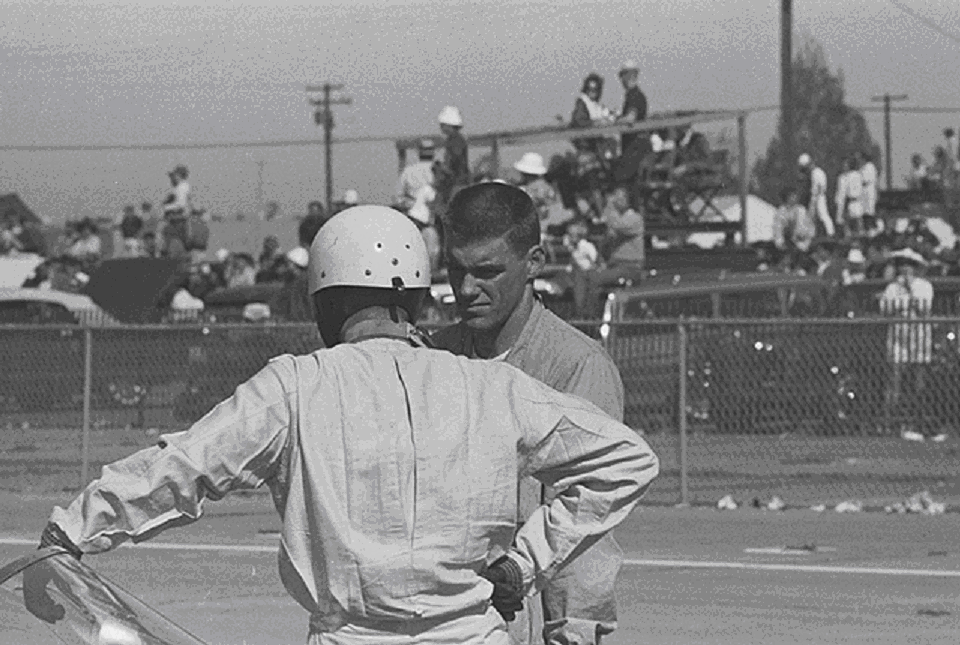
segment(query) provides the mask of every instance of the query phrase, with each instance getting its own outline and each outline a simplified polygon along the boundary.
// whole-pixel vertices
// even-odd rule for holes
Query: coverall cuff
[[[522,589],[525,596],[533,595],[536,591],[534,588],[535,571],[532,565],[528,562],[524,556],[514,549],[510,549],[505,555],[518,566],[522,576]]]

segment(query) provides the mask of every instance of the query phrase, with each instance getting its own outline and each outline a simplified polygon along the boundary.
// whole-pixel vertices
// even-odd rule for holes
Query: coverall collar
[[[369,319],[352,324],[343,334],[343,343],[355,343],[374,338],[391,338],[406,341],[416,347],[432,347],[429,337],[415,326],[407,322],[395,322],[391,320],[379,319]]]

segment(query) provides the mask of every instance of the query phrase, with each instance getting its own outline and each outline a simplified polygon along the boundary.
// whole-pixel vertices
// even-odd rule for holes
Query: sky
[[[137,145],[320,140],[304,86],[328,81],[342,83],[353,104],[336,108],[335,138],[434,134],[438,112],[449,103],[462,109],[467,134],[554,123],[554,115],[569,116],[583,76],[595,70],[607,79],[603,103],[618,108],[623,98],[615,73],[626,58],[641,63],[640,81],[652,111],[734,108],[775,105],[779,97],[780,0],[334,0],[249,2],[206,0],[199,2],[0,1],[0,146]],[[181,162],[190,168],[195,201],[217,214],[255,213],[267,199],[279,202],[285,218],[271,225],[234,224],[251,232],[241,244],[252,245],[264,227],[285,226],[281,236],[289,238],[308,201],[324,195],[322,147],[294,147],[96,151],[0,151],[0,192],[17,192],[35,210],[57,222],[73,216],[115,216],[125,204],[160,200],[167,189],[166,171]],[[822,44],[832,69],[843,69],[849,105],[868,105],[879,93],[908,94],[903,106],[960,107],[960,2],[949,0],[793,0],[795,43],[808,36]],[[354,187],[364,201],[388,203],[396,182],[397,162],[392,142],[337,145],[334,150],[334,193]],[[893,114],[894,184],[900,184],[912,152],[930,155],[946,125],[960,126],[960,114]],[[747,119],[750,161],[764,151],[776,125],[777,112],[759,112]],[[873,137],[882,144],[882,114],[866,115]],[[517,160],[525,150],[509,148],[502,153],[505,164]],[[546,155],[562,148],[563,143],[531,148]]]

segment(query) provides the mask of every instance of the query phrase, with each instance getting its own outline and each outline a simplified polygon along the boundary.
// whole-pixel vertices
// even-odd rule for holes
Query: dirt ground
[[[776,513],[750,510],[724,512],[703,508],[646,507],[634,513],[616,533],[627,560],[619,579],[620,627],[605,643],[612,645],[698,643],[741,645],[747,643],[960,643],[960,593],[956,592],[960,568],[960,513],[937,516],[818,513],[800,510]],[[280,524],[266,496],[234,496],[207,505],[205,515],[195,524],[163,533],[149,545],[169,548],[125,548],[85,559],[90,565],[212,644],[256,644],[304,643],[306,616],[284,593],[276,572],[276,531]],[[0,546],[0,560],[7,561],[33,547],[10,543],[16,539],[34,540],[54,504],[66,504],[71,496],[0,493]],[[190,545],[248,546],[252,552],[191,550]],[[806,551],[774,552],[772,547],[807,546]]]

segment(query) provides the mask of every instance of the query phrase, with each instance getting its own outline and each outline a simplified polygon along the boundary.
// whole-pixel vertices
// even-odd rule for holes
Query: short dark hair
[[[480,242],[503,237],[512,250],[521,255],[540,243],[540,224],[538,211],[529,195],[519,188],[501,182],[482,182],[460,190],[451,201],[443,222],[447,238],[452,242]]]
[[[581,92],[586,93],[588,86],[595,83],[601,92],[602,92],[604,85],[604,78],[597,73],[593,72],[586,76],[583,82]]]

